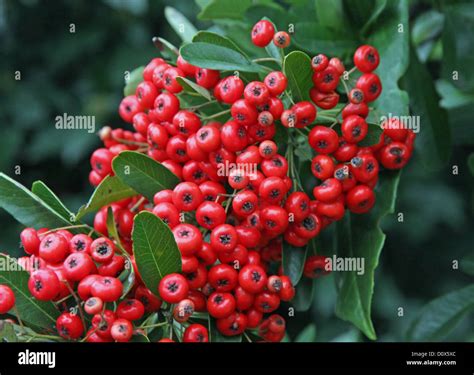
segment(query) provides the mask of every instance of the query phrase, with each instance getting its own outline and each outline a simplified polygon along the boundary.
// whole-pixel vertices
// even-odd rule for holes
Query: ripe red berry
[[[213,292],[209,297],[207,301],[207,310],[211,316],[218,319],[227,317],[232,314],[235,310],[236,306],[236,302],[234,297],[232,294],[223,292]]]
[[[253,44],[259,47],[264,47],[268,45],[272,40],[275,33],[275,29],[273,25],[270,21],[265,20],[261,20],[254,25],[251,32],[251,38]]]
[[[352,158],[351,163],[350,169],[355,178],[360,182],[367,183],[377,176],[379,171],[379,165],[377,159],[371,154],[363,154]]]
[[[172,231],[176,242],[178,247],[180,251],[183,256],[191,256],[200,249],[203,240],[202,235],[198,228],[194,225],[185,223],[182,223],[175,226]]]
[[[263,228],[264,228],[271,233],[278,234],[283,233],[286,229],[288,225],[288,215],[286,211],[282,207],[271,205],[273,206],[268,206],[261,210],[260,217],[262,224]]]
[[[15,296],[12,290],[9,286],[5,285],[0,285],[0,314],[5,314],[7,313],[14,307],[15,303]]]
[[[276,143],[270,140],[267,140],[260,143],[259,148],[259,152],[260,156],[266,159],[269,159],[273,157],[277,153],[278,149]]]
[[[39,248],[39,256],[46,261],[50,263],[56,264],[63,261],[66,257],[69,251],[69,247],[68,240],[63,236],[57,233],[51,233],[44,237],[41,241]]]
[[[307,258],[305,262],[304,270],[303,271],[305,276],[309,278],[315,278],[321,276],[327,275],[330,271],[329,267],[328,269],[327,257],[319,255],[312,255]]]
[[[361,117],[356,115],[351,116],[347,117],[343,120],[341,127],[342,134],[345,140],[350,143],[357,143],[364,139],[368,132],[368,126],[365,120]]]
[[[261,266],[250,264],[243,267],[239,274],[239,285],[245,290],[250,293],[255,294],[260,293],[266,287],[267,283],[267,276],[265,271]]]
[[[269,292],[265,290],[264,292],[257,294],[255,299],[254,308],[263,313],[270,313],[274,311],[279,307],[280,303],[280,299],[278,294]]]
[[[122,318],[131,321],[137,320],[142,318],[144,314],[145,310],[144,304],[137,299],[128,299],[123,301],[117,306],[116,313],[118,318]]]
[[[326,110],[334,108],[339,102],[339,98],[340,98],[338,93],[334,91],[327,93],[321,92],[314,87],[310,89],[310,97],[313,102],[319,107]]]
[[[67,312],[62,314],[57,318],[56,323],[56,327],[58,334],[62,337],[66,339],[73,340],[77,339],[83,335],[84,331],[84,327],[80,317],[71,313]]]
[[[220,78],[220,76],[219,71],[215,70],[200,68],[199,67],[196,71],[195,75],[196,83],[201,86],[207,89],[210,89],[215,86],[218,82]]]
[[[229,252],[233,250],[237,244],[238,238],[237,232],[234,227],[228,224],[221,224],[212,230],[210,238],[210,243],[212,247],[215,252]]]
[[[329,63],[329,59],[323,54],[318,54],[312,58],[311,63],[312,68],[315,72],[319,72],[325,70],[327,67]]]
[[[378,98],[382,91],[382,86],[379,78],[376,74],[370,73],[364,74],[357,80],[356,87],[362,91],[364,95],[364,100],[366,103],[374,101]]]
[[[325,180],[333,176],[335,165],[333,160],[330,156],[326,155],[317,155],[312,159],[311,168],[313,175],[317,178],[321,180]]]
[[[158,122],[171,121],[176,113],[178,112],[180,106],[179,101],[175,95],[167,92],[164,92],[156,97],[154,104],[154,109],[151,116],[156,118]]]
[[[194,76],[196,72],[197,68],[185,60],[184,59],[180,54],[177,59],[177,67],[187,76]]]
[[[338,140],[338,136],[335,130],[327,127],[318,125],[313,128],[310,132],[308,136],[308,140],[311,147],[317,152],[321,154],[330,154],[337,150],[339,144]]]
[[[144,81],[139,84],[136,89],[135,94],[140,105],[145,109],[149,109],[153,107],[156,98],[158,94],[158,91],[156,87],[153,83],[148,81]],[[135,118],[138,114],[137,112],[132,119],[132,120],[135,125]]]
[[[221,101],[228,104],[232,104],[233,103],[242,97],[244,90],[244,84],[242,80],[236,76],[232,75],[222,79],[220,83],[216,88]]]
[[[244,97],[247,102],[254,106],[261,105],[267,102],[270,96],[270,92],[266,85],[262,82],[258,81],[254,81],[247,84],[244,90]]]
[[[225,211],[221,204],[214,202],[209,201],[205,201],[197,208],[195,217],[198,224],[207,229],[212,229],[219,225],[224,224],[226,216]]]
[[[23,248],[27,254],[36,255],[38,254],[40,243],[41,242],[38,236],[37,231],[33,228],[26,228],[24,229],[23,229],[20,235],[21,243]]]
[[[342,192],[342,186],[339,180],[335,178],[330,178],[323,181],[319,186],[315,186],[313,190],[313,194],[317,200],[327,203],[334,201]]]
[[[302,220],[308,216],[310,212],[310,200],[308,196],[303,192],[293,192],[288,196],[285,204],[285,208],[288,213],[293,215],[293,219],[298,222]]]
[[[207,125],[202,127],[197,131],[196,136],[196,142],[199,148],[205,152],[208,153],[215,151],[219,148],[221,144],[220,133],[219,129],[212,126]]]
[[[233,290],[237,284],[238,274],[236,270],[231,266],[227,264],[219,264],[211,268],[208,273],[208,281],[211,286],[218,292],[229,292]]]
[[[178,210],[187,211],[193,211],[203,202],[203,197],[198,185],[192,182],[182,182],[175,187],[173,191],[172,198],[174,204]]]
[[[303,101],[295,104],[292,108],[293,113],[296,115],[297,122],[295,127],[304,127],[313,123],[316,118],[317,112],[316,108],[311,102],[307,101]]]
[[[91,284],[90,291],[92,296],[100,298],[103,302],[114,302],[118,300],[122,294],[123,290],[123,286],[119,279],[112,277],[99,277]]]
[[[111,261],[115,253],[115,247],[112,241],[107,238],[103,237],[95,240],[91,243],[90,248],[91,256],[93,260],[99,263],[107,263]]]
[[[375,195],[372,189],[365,185],[358,185],[347,192],[346,199],[347,206],[350,211],[354,213],[359,214],[365,213],[371,210],[375,203]]]
[[[383,130],[384,134],[394,141],[400,142],[404,142],[408,135],[408,131],[405,127],[403,123],[397,119],[391,118],[382,123],[381,126]]]
[[[222,126],[220,130],[221,134],[221,141],[226,150],[233,152],[241,151],[247,146],[249,141],[246,126],[243,121],[229,121]],[[240,100],[234,103],[233,107],[240,102]],[[256,114],[253,122],[256,122]]]
[[[159,284],[158,290],[161,297],[165,302],[174,304],[179,302],[187,296],[189,289],[188,283],[185,277],[181,275],[176,273],[171,273],[162,278]]]
[[[65,274],[68,280],[75,281],[79,281],[94,271],[96,267],[90,255],[84,252],[70,254],[65,260],[63,265]]]
[[[328,93],[334,91],[337,87],[340,79],[340,75],[334,67],[329,66],[322,71],[314,72],[312,78],[314,84],[317,89],[322,92]]]
[[[72,253],[78,252],[82,252],[90,254],[90,246],[92,243],[92,238],[84,234],[76,234],[69,242],[69,246],[71,254]]]
[[[128,320],[119,318],[114,321],[111,326],[110,334],[115,341],[120,342],[129,342],[133,334],[133,327],[132,323]]]
[[[186,329],[183,335],[183,342],[208,342],[209,338],[207,328],[200,324],[190,324]]]
[[[285,90],[287,86],[287,79],[285,75],[281,72],[279,71],[273,71],[275,72],[271,72],[265,77],[264,82],[265,85],[272,96],[277,96],[283,93]]]
[[[404,143],[398,142],[393,142],[385,146],[384,146],[380,152],[380,161],[383,166],[388,169],[399,169],[405,166],[409,160],[410,154],[408,147]]]
[[[354,64],[361,72],[365,73],[369,73],[376,69],[379,64],[380,58],[377,49],[368,45],[364,45],[359,47],[356,51],[354,55]]]
[[[178,210],[172,203],[167,202],[163,202],[158,204],[154,207],[152,212],[165,222],[170,228],[173,228],[180,223],[180,214]]]
[[[128,123],[132,123],[134,115],[141,111],[142,107],[140,103],[135,95],[129,95],[122,99],[122,100],[119,107],[119,114],[124,121]]]
[[[103,306],[103,302],[100,298],[96,297],[90,297],[85,301],[84,305],[84,309],[87,314],[93,315],[97,314],[101,311],[102,311]]]

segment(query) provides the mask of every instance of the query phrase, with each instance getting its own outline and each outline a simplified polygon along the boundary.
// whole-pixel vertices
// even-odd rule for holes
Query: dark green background
[[[163,17],[164,5],[172,5],[188,17],[199,29],[208,27],[210,23],[195,20],[200,8],[191,1],[154,1],[140,0],[66,1],[2,0],[0,8],[0,169],[27,186],[37,179],[45,181],[66,203],[73,211],[86,201],[92,190],[86,178],[90,169],[88,155],[101,144],[96,135],[81,131],[58,131],[54,126],[55,115],[96,115],[96,126],[110,125],[114,127],[124,126],[117,113],[124,83],[124,72],[144,64],[158,53],[151,41],[151,36],[160,35],[179,46],[179,39]],[[410,1],[410,32],[418,55],[429,74],[429,85],[435,84],[443,100],[440,105],[435,97],[436,111],[447,118],[441,125],[441,135],[452,132],[451,161],[429,170],[417,151],[414,158],[403,172],[395,211],[403,213],[404,223],[397,222],[396,215],[386,218],[383,225],[387,238],[377,273],[373,310],[373,320],[380,340],[404,340],[410,323],[425,304],[434,298],[472,283],[473,277],[452,268],[452,260],[460,260],[474,250],[473,181],[467,162],[474,143],[474,3]],[[362,335],[349,325],[334,316],[335,286],[331,276],[319,281],[313,306],[310,312],[300,313],[288,322],[291,339],[309,323],[316,322],[318,341],[343,340],[363,340]],[[22,227],[1,211],[0,251],[18,252],[18,235]],[[474,318],[471,313],[446,339],[474,341]],[[402,86],[408,90],[411,97],[427,95],[426,85],[414,85],[402,80]],[[444,85],[453,69],[460,70],[462,79],[453,86]],[[404,307],[404,317],[397,317],[398,307]],[[14,80],[15,71],[21,71],[22,80]],[[452,175],[453,164],[459,167],[459,175]],[[21,166],[21,175],[14,175],[15,166]],[[76,33],[69,33],[70,23],[75,24]]]

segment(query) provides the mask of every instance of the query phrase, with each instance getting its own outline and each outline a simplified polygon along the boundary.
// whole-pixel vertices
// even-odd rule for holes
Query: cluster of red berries
[[[94,239],[84,234],[72,234],[66,230],[26,229],[21,234],[23,247],[31,257],[20,258],[19,263],[30,270],[29,288],[34,298],[62,303],[69,297],[78,295],[85,312],[93,316],[91,327],[86,327],[77,314],[66,311],[57,320],[58,335],[70,339],[84,337],[90,342],[129,341],[145,313],[158,311],[164,302],[174,320],[186,325],[182,341],[208,342],[207,327],[187,321],[196,312],[206,312],[216,320],[217,329],[224,335],[236,335],[253,328],[264,341],[279,341],[284,337],[285,319],[275,313],[282,301],[290,301],[296,292],[288,276],[283,275],[281,264],[283,242],[296,247],[304,247],[327,226],[343,217],[347,209],[355,214],[367,213],[375,203],[374,189],[378,180],[380,165],[387,169],[400,169],[407,163],[412,154],[415,134],[396,120],[385,121],[379,143],[369,146],[360,145],[369,132],[369,106],[382,92],[381,82],[374,72],[379,63],[379,55],[374,47],[363,45],[354,54],[355,68],[347,73],[341,60],[320,54],[311,59],[313,87],[309,94],[312,101],[301,101],[286,109],[282,98],[287,88],[287,77],[280,71],[272,71],[263,80],[245,83],[238,75],[221,76],[219,71],[192,66],[179,55],[175,66],[160,58],[154,58],[144,69],[142,82],[137,86],[135,95],[124,97],[118,111],[124,121],[133,125],[134,131],[104,127],[100,135],[105,146],[92,153],[89,180],[94,187],[113,172],[111,165],[113,158],[125,149],[143,152],[173,172],[181,181],[174,189],[158,191],[151,202],[140,196],[119,201],[101,209],[95,216],[94,229],[105,237]],[[170,227],[181,254],[182,272],[165,275],[152,292],[144,286],[135,263],[132,240],[133,219],[136,213],[145,210],[151,211]],[[309,144],[316,154],[311,163],[311,171],[318,181],[311,198],[294,183],[293,157],[284,157],[278,153],[279,146],[274,142],[277,126],[285,126],[290,134],[306,134]],[[197,113],[195,108],[183,108],[179,98],[183,88],[178,77],[187,77],[213,93],[214,99],[227,109],[229,120],[224,123],[208,121]],[[280,48],[288,46],[291,37],[285,32],[276,32],[272,22],[261,20],[251,31],[252,43],[263,48],[273,41]],[[342,80],[348,101],[333,118],[332,126],[317,124],[318,108],[331,112],[339,104],[340,95],[336,90]],[[312,278],[328,273],[325,256],[312,255],[307,258],[303,275]],[[121,241],[128,254],[116,254],[116,244],[107,238],[107,211],[110,207],[113,213]],[[126,267],[128,258],[135,270],[136,283],[124,297],[123,286],[118,277]],[[8,287],[0,285],[0,313],[10,310],[14,304],[14,295]],[[347,77],[357,70],[361,73],[351,90]],[[106,309],[106,303],[117,302],[115,310]]]

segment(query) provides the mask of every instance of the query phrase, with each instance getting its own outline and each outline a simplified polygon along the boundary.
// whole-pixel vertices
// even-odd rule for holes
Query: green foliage
[[[408,339],[411,341],[436,341],[443,338],[469,313],[473,311],[474,307],[474,284],[464,288],[447,294],[432,301],[424,307],[413,322],[408,332]]]
[[[313,72],[311,66],[311,60],[309,56],[303,52],[295,51],[287,55],[284,60],[283,66],[283,70],[288,80],[288,87],[291,91],[294,102],[306,100],[309,100],[309,91],[313,84],[311,79]]]
[[[294,247],[290,245],[285,242],[283,246],[282,259],[283,271],[285,275],[289,276],[293,284],[293,285],[297,285],[302,277],[304,265],[306,259],[307,253],[307,247]]]
[[[139,193],[145,196],[149,201],[153,201],[153,197],[156,192],[166,189],[172,189],[180,181],[177,177],[165,167],[151,158],[141,153],[130,151],[124,151],[114,158],[112,163],[113,169],[116,175],[121,181],[129,186]]]
[[[2,266],[0,269],[0,284],[8,285],[13,291],[15,295],[16,301],[15,305],[21,320],[34,326],[43,328],[50,329],[54,326],[59,313],[52,302],[44,302],[36,300],[29,291],[28,286],[29,274],[25,271],[17,264],[16,260],[0,253],[0,262]]]
[[[176,272],[180,272],[181,268],[181,255],[170,229],[162,220],[155,215],[149,212],[144,211],[135,216],[132,235],[133,243],[133,250],[135,255],[138,270],[145,284],[153,293],[157,294],[159,282],[165,275]]]

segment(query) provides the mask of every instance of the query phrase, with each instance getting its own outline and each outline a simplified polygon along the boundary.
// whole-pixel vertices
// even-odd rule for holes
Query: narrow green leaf
[[[184,42],[191,42],[193,37],[197,32],[197,30],[187,18],[180,12],[174,8],[167,6],[164,13],[167,20],[170,25],[178,35]]]
[[[474,103],[474,95],[464,93],[461,91],[449,81],[442,79],[440,79],[435,82],[437,92],[442,98],[440,106],[446,109],[453,109]]]
[[[451,292],[428,303],[421,311],[416,319],[412,323],[408,332],[408,339],[411,341],[440,341],[469,313],[473,311],[474,307],[474,285],[470,285],[462,289]]]
[[[250,61],[247,57],[233,49],[209,43],[198,42],[187,44],[181,48],[180,52],[184,59],[193,65],[204,68],[219,70],[253,72],[265,72],[264,68]]]
[[[237,1],[233,0],[211,0],[203,7],[201,12],[198,14],[198,18],[202,20],[229,19],[242,19],[245,12],[252,4],[252,0],[241,0]]]
[[[309,324],[301,331],[295,339],[295,342],[315,342],[316,338],[316,326],[313,324]]]
[[[439,106],[439,98],[436,92],[432,78],[425,66],[420,63],[413,48],[410,50],[410,64],[404,82],[410,97],[410,104],[412,115],[418,116],[420,120],[420,132],[417,137],[417,149],[425,166],[431,170],[435,170],[440,168],[449,160],[451,153],[451,131],[446,111]]]
[[[188,79],[183,77],[177,77],[176,79],[181,86],[183,87],[183,91],[189,93],[195,93],[203,97],[208,101],[212,100],[211,99],[211,96],[208,90]]]
[[[412,40],[415,46],[417,46],[422,43],[438,35],[442,31],[444,22],[444,15],[436,10],[430,9],[417,17],[414,22],[411,30],[411,34]]]
[[[154,45],[158,48],[162,57],[172,62],[176,62],[179,52],[177,48],[170,42],[163,38],[159,37],[154,37],[153,40]]]
[[[63,217],[46,203],[19,183],[1,172],[0,175],[0,206],[4,209],[18,221],[24,225],[37,228],[45,227],[48,228],[56,228],[70,225],[74,223]],[[74,231],[83,231],[83,229],[78,229]]]
[[[365,34],[368,29],[375,23],[384,10],[387,5],[387,0],[375,0],[375,4],[373,9],[369,18],[366,22],[362,29],[362,34]]]
[[[81,207],[76,215],[76,220],[78,220],[88,213],[94,212],[103,207],[120,200],[137,195],[137,193],[130,187],[123,182],[116,176],[106,176],[102,182],[97,187],[94,191],[87,204]]]
[[[461,270],[467,274],[474,276],[474,254],[469,254],[461,260],[460,265]]]
[[[12,323],[2,320],[0,320],[0,343],[3,342],[17,342],[19,341]]]
[[[133,249],[138,270],[147,288],[156,294],[159,282],[163,277],[171,273],[180,272],[181,268],[181,256],[173,235],[169,227],[159,218],[155,215],[146,211],[144,211],[135,216],[132,235],[133,243]]]
[[[143,76],[144,66],[141,66],[131,71],[127,81],[126,82],[124,89],[124,96],[134,95],[137,87],[139,83],[143,82]]]
[[[112,163],[113,169],[117,177],[124,183],[129,186],[135,191],[145,196],[151,202],[155,193],[165,189],[173,189],[175,185],[179,183],[179,179],[165,167],[148,156],[138,152],[128,151],[124,151],[114,158]]]
[[[383,131],[381,127],[379,125],[371,123],[368,123],[369,128],[366,136],[362,141],[357,144],[362,147],[371,146],[376,144],[380,141],[380,137]]]
[[[371,320],[371,309],[374,286],[374,278],[375,270],[378,265],[379,257],[385,241],[385,235],[381,230],[379,226],[381,219],[386,215],[394,212],[396,193],[400,176],[400,172],[386,172],[380,176],[379,184],[376,189],[376,204],[370,213],[362,215],[355,215],[346,214],[345,218],[336,224],[336,249],[339,257],[348,258],[359,258],[364,259],[364,272],[361,276],[355,271],[345,270],[339,277],[339,291],[336,306],[336,315],[343,319],[351,322],[357,327],[369,338],[373,340],[377,337]]]
[[[16,300],[16,307],[23,322],[31,324],[38,327],[49,329],[53,328],[59,313],[52,302],[45,302],[36,300],[29,291],[28,286],[29,274],[12,258],[4,254],[0,254],[0,284],[8,285],[14,292]]]
[[[282,259],[283,273],[288,276],[289,276],[294,286],[296,286],[299,282],[302,276],[305,262],[307,254],[307,246],[303,247],[294,247],[285,242],[284,241],[283,248]]]
[[[74,214],[70,211],[66,207],[50,188],[45,184],[41,181],[35,181],[32,186],[31,192],[39,197],[43,201],[64,218],[69,221],[75,220]]]
[[[302,312],[308,310],[311,306],[313,300],[314,294],[314,286],[315,280],[304,277],[300,281],[296,287],[296,293],[294,298],[291,302],[296,311]]]
[[[200,31],[193,37],[193,43],[199,42],[212,44],[228,48],[240,53],[245,56],[247,55],[238,47],[236,43],[227,37],[219,34],[208,31]]]
[[[288,87],[291,92],[294,101],[297,102],[305,100],[309,100],[309,91],[313,85],[312,80],[312,76],[313,72],[311,66],[311,60],[309,56],[303,52],[299,51],[292,51],[284,58],[283,70],[288,80]]]

